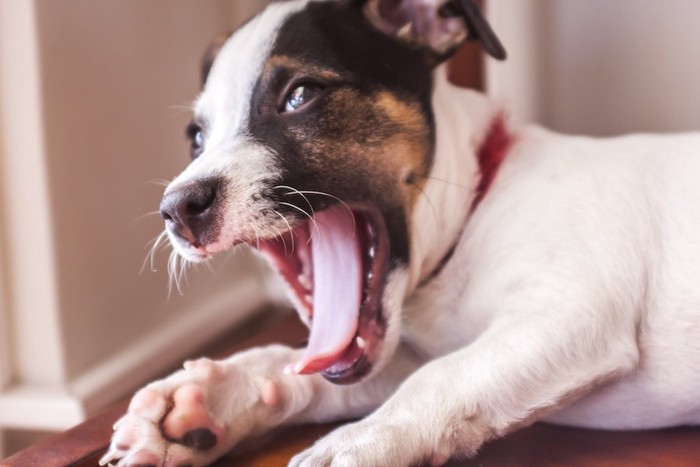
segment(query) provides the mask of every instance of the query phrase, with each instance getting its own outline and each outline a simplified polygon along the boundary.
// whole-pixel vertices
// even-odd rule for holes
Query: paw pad
[[[228,366],[204,358],[184,363],[185,370],[176,372],[167,379],[152,383],[135,394],[130,403],[126,414],[114,424],[114,433],[108,450],[99,461],[101,466],[136,467],[191,467],[209,462],[231,446],[231,434],[217,420],[210,410],[225,415],[230,400],[219,400],[221,379],[230,377],[232,372]],[[269,384],[262,388],[266,403],[276,403],[278,388]],[[248,395],[254,390],[253,386],[247,386]]]
[[[202,388],[192,383],[178,388],[173,395],[174,406],[165,418],[163,425],[163,431],[168,438],[186,446],[199,450],[208,450],[215,446],[223,431],[215,425],[209,413],[204,404],[204,396]]]
[[[264,404],[269,406],[273,406],[277,405],[280,399],[279,389],[275,383],[271,380],[265,380],[262,385],[261,390],[261,399]]]
[[[186,432],[179,441],[183,445],[202,451],[207,450],[215,446],[217,441],[217,437],[211,430],[204,428],[200,428]]]
[[[155,422],[164,413],[167,404],[165,398],[156,391],[151,389],[146,388],[137,392],[134,396],[129,405],[128,412],[146,418]]]

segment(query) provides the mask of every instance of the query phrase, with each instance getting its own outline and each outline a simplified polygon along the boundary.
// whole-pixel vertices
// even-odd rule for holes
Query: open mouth
[[[381,299],[386,282],[388,263],[386,228],[381,216],[373,210],[336,205],[319,213],[278,237],[260,242],[260,249],[283,277],[289,288],[296,306],[310,320],[310,333],[307,347],[301,359],[294,365],[293,372],[300,374],[321,373],[329,381],[341,384],[353,383],[369,373],[379,353],[386,329],[386,322],[382,313]]]

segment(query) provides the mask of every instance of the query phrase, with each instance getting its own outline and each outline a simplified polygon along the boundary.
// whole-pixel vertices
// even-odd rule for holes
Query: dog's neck
[[[409,292],[425,282],[440,269],[454,248],[472,212],[485,195],[506,153],[508,139],[501,109],[481,93],[456,87],[447,82],[445,70],[441,68],[435,72],[435,89],[433,93],[433,104],[436,126],[436,145],[434,162],[416,205],[412,221],[412,256],[408,287]]]

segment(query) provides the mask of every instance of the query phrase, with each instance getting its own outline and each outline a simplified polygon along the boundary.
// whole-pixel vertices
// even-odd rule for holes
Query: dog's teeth
[[[376,250],[374,246],[370,246],[369,251],[368,249],[368,254],[370,258],[374,258],[376,253]]]
[[[309,275],[307,274],[302,274],[298,276],[298,280],[301,285],[307,289],[311,289],[312,285],[311,279]]]
[[[297,248],[297,255],[300,260],[303,274],[309,274],[309,267],[311,263],[311,259],[308,251],[304,248]]]
[[[366,342],[362,337],[358,336],[356,339],[357,346],[361,349],[364,349],[366,346]]]

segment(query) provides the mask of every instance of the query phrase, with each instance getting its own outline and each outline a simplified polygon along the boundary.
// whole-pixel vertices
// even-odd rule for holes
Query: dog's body
[[[336,431],[291,461],[295,465],[405,465],[427,461],[438,465],[452,456],[473,454],[484,442],[541,419],[578,426],[625,429],[700,424],[700,134],[669,136],[640,135],[609,139],[562,136],[537,127],[506,130],[502,109],[479,93],[452,87],[439,67],[429,79],[413,78],[395,87],[354,59],[317,50],[316,33],[328,44],[351,32],[339,26],[325,30],[316,20],[342,16],[361,29],[373,24],[385,33],[392,28],[373,17],[371,0],[366,7],[296,2],[273,6],[234,35],[221,50],[195,109],[199,119],[193,135],[194,163],[169,186],[162,205],[173,243],[185,258],[200,259],[244,240],[259,248],[288,281],[292,298],[312,333],[306,351],[277,346],[256,349],[220,362],[201,360],[137,393],[103,461],[126,465],[203,465],[219,457],[243,439],[282,424],[370,416]],[[442,22],[428,39],[411,44],[411,52],[426,46],[442,55],[445,33],[457,44],[465,34]],[[357,32],[393,54],[404,53],[395,38],[386,43],[368,28]],[[311,71],[324,87],[278,76]],[[422,52],[400,58],[394,69],[426,56]],[[296,55],[294,44],[302,47],[307,39],[314,51]],[[338,84],[352,63],[352,85]],[[281,106],[264,100],[268,92],[283,97]],[[272,93],[276,80],[293,82]],[[338,309],[327,315],[323,308],[328,302]],[[294,213],[306,209],[310,222]],[[363,10],[371,20],[353,17]],[[300,40],[293,31],[305,26]]]
[[[699,206],[700,134],[669,136],[637,135],[606,139],[564,136],[530,126],[515,133],[507,155],[488,193],[469,219],[453,257],[433,283],[417,290],[404,306],[404,338],[433,358],[484,344],[478,355],[480,371],[502,380],[503,387],[519,382],[510,402],[520,403],[529,388],[543,396],[538,376],[548,379],[568,367],[573,400],[584,391],[588,394],[547,417],[551,420],[577,426],[628,429],[700,423],[697,385],[700,377],[700,292],[695,285],[700,273]],[[445,86],[442,106],[469,109],[470,92]],[[453,198],[433,204],[445,218],[465,201],[452,191]],[[590,351],[597,364],[578,368],[573,362]],[[522,369],[510,367],[502,374],[494,374],[501,357]],[[517,349],[539,353],[534,368],[527,361],[534,355],[523,355],[520,363]],[[461,120],[446,117],[444,125],[456,134]],[[449,168],[437,177],[449,177],[449,173],[469,173],[469,167]],[[429,228],[430,213],[425,214],[423,228]],[[486,345],[485,336],[493,333],[494,342]],[[504,356],[504,349],[512,345],[514,352]],[[588,349],[576,348],[576,343],[590,345]],[[470,377],[463,384],[474,385]]]

